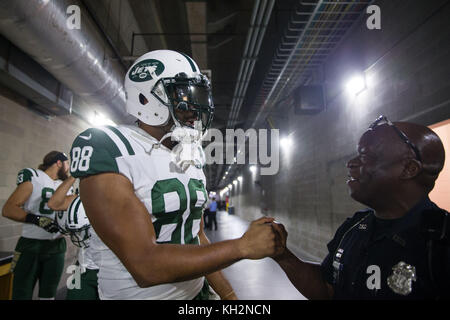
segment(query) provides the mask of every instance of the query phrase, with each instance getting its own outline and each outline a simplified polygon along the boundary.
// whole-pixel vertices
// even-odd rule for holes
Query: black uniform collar
[[[409,230],[412,228],[418,228],[420,224],[421,218],[421,213],[426,210],[435,208],[437,206],[429,199],[427,195],[426,197],[417,202],[403,217],[396,219],[390,220],[389,222],[383,219],[376,218],[374,214],[370,216],[368,223],[371,227],[372,231],[376,226],[380,227],[383,223],[387,225],[381,229],[381,233],[377,232],[375,236],[371,241],[377,241],[382,239],[386,237],[391,238],[395,241],[404,246],[401,236],[398,235],[402,234],[405,230]]]

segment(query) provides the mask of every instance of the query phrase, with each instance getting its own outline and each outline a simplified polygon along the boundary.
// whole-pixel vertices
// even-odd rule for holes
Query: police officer
[[[448,241],[450,220],[447,211],[441,209],[429,199],[428,195],[444,165],[445,153],[442,143],[437,135],[427,127],[411,123],[401,122],[392,123],[384,116],[380,116],[360,138],[357,150],[359,154],[347,163],[348,173],[347,185],[352,198],[370,208],[356,213],[339,227],[333,239],[328,244],[329,253],[320,265],[302,261],[287,249],[275,259],[298,290],[308,299],[427,299],[448,298],[450,290],[450,246]],[[287,233],[281,224],[275,227],[285,244]]]

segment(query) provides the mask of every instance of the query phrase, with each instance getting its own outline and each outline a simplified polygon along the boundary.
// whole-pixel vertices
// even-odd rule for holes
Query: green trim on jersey
[[[26,169],[22,169],[18,174],[16,183],[19,185],[25,182],[30,181],[31,181],[33,176],[38,176],[36,171],[34,169],[28,168],[24,168]]]
[[[193,225],[193,220],[200,220],[202,216],[203,212],[203,206],[205,205],[208,198],[203,182],[199,180],[191,178],[188,183],[188,187],[190,195],[190,214],[189,219],[186,220],[185,229],[186,238],[185,241],[186,244],[199,244],[199,240],[197,234],[194,238],[192,233]],[[204,203],[202,207],[197,207],[195,206],[197,202],[198,198],[197,191],[202,192],[204,196]]]
[[[187,195],[183,184],[176,178],[170,178],[172,179],[161,180],[157,181],[151,190],[152,208],[152,213],[155,218],[157,218],[153,223],[157,239],[158,239],[163,225],[172,224],[176,224],[176,229],[172,232],[171,239],[167,241],[158,241],[158,243],[172,243],[181,244],[181,230],[183,222],[183,213],[187,208]],[[176,192],[180,201],[180,207],[178,210],[170,212],[166,212],[166,206],[163,195],[171,192]]]
[[[77,136],[72,145],[70,154],[71,158],[71,175],[77,178],[105,172],[119,172],[118,167],[115,159],[124,155],[133,155],[135,154],[129,142],[118,129],[111,127],[103,127],[101,128],[91,128],[86,130]]]
[[[129,142],[117,128],[110,126],[105,126],[108,128],[112,131],[119,137],[126,147],[129,154],[130,155],[135,155],[135,153]]]

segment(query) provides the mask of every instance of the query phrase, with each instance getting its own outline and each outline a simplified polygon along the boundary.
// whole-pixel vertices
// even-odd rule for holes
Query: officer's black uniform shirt
[[[375,217],[373,210],[357,211],[352,218],[348,218],[338,229],[333,239],[327,244],[329,253],[322,263],[321,268],[324,279],[333,286],[336,299],[435,299],[437,292],[429,275],[427,241],[420,231],[422,212],[429,210],[443,210],[439,208],[427,197],[414,206],[408,213],[401,218],[392,220],[384,220]],[[411,290],[407,295],[396,293],[388,284],[388,279],[398,267],[400,262],[415,268],[415,281],[410,274]],[[450,255],[448,247],[446,249],[445,268],[450,268]],[[445,275],[438,274],[438,282],[445,276],[445,281],[449,281],[450,272],[445,272]],[[408,279],[403,278],[404,282],[396,282],[401,287],[407,287]]]

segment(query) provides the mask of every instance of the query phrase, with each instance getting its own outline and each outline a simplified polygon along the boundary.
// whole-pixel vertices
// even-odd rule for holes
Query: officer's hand
[[[283,224],[273,221],[271,225],[276,234],[277,247],[280,249],[280,255],[283,254],[287,247],[287,238],[288,234]]]
[[[276,233],[271,224],[275,219],[268,217],[263,217],[254,221],[253,221],[248,229],[240,239],[240,249],[244,259],[260,259],[265,257],[278,255],[282,252],[282,248],[280,248],[280,242],[276,238]]]

